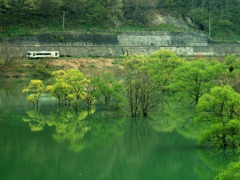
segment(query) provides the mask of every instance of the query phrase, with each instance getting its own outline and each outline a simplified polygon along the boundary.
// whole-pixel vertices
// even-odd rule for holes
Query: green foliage
[[[55,78],[55,84],[48,86],[47,90],[49,90],[52,95],[58,98],[59,102],[59,104],[66,106],[70,105],[71,103],[74,104],[75,108],[77,108],[79,101],[79,100],[82,96],[82,94],[86,85],[89,81],[80,71],[72,69],[71,69],[67,71],[62,70],[56,71],[52,73]]]
[[[128,100],[129,106],[130,111],[132,116],[135,117],[140,115],[147,116],[150,110],[154,109],[160,103],[162,94],[169,93],[169,84],[171,80],[174,76],[174,71],[177,67],[181,66],[185,61],[169,50],[160,50],[148,56],[140,55],[135,55],[129,56],[124,65],[125,69],[125,80],[124,85],[126,92],[126,96]]]
[[[87,78],[83,73],[78,70],[71,69],[67,71],[62,70],[56,71],[52,73],[55,78],[55,83],[47,87],[47,91],[51,93],[55,97],[57,97],[59,101],[59,105],[68,106],[72,106],[77,110],[81,103],[84,102],[90,114],[91,113],[93,104],[103,96],[105,106],[107,109],[110,104],[116,108],[119,107],[120,101],[121,101],[121,97],[119,92],[121,88],[121,83],[117,82],[113,76],[114,75],[108,74],[102,75],[98,77],[93,77]]]
[[[65,25],[67,30],[91,29],[92,28],[99,27],[106,29],[118,28],[117,31],[124,29],[120,27],[137,27],[137,30],[141,30],[141,27],[148,27],[153,30],[176,31],[183,30],[170,24],[163,23],[159,25],[153,25],[152,21],[156,14],[169,14],[178,17],[182,14],[183,18],[191,19],[194,23],[193,27],[208,33],[208,30],[211,30],[211,36],[221,38],[238,37],[240,32],[239,27],[240,22],[238,18],[239,14],[240,4],[237,0],[227,1],[215,1],[194,0],[187,2],[183,0],[174,1],[164,0],[154,0],[150,1],[142,0],[113,0],[109,1],[99,0],[37,0],[23,0],[19,1],[13,0],[2,0],[0,3],[0,34],[7,36],[27,35],[25,34],[34,31],[32,30],[43,31],[54,29],[54,31],[62,30],[62,15],[64,10],[66,19]]]
[[[148,57],[144,56],[138,56],[134,55],[136,56],[131,56],[125,63],[125,77],[124,84],[127,100],[128,100],[129,108],[132,117],[135,117],[140,115],[144,116],[148,116],[149,111],[153,108],[158,104],[158,100],[157,95],[158,94],[157,87],[150,75],[143,67],[144,67],[144,65],[148,63]]]
[[[240,63],[239,58],[235,55],[229,55],[225,57],[223,62],[222,65],[224,69],[223,73],[220,75],[218,80],[221,82],[221,85],[229,85],[233,87],[235,91],[240,92],[240,89],[239,84],[240,86],[239,78],[238,78],[240,74]]]
[[[34,71],[33,74],[34,77],[49,78],[51,75],[51,70],[49,69],[49,65],[48,60],[43,60],[39,61],[35,61],[31,62],[34,68],[33,71]]]
[[[226,148],[226,147],[235,149],[239,147],[240,143],[240,124],[239,120],[232,120],[228,122],[230,123],[225,123],[227,124],[223,126],[222,124],[214,124],[207,130],[202,133],[201,136],[198,141],[199,145],[209,146],[213,147],[222,148]]]
[[[118,92],[121,92],[123,88],[121,83],[117,81],[116,80],[113,76],[112,74],[106,73],[98,77],[94,78],[93,82],[94,81],[97,87],[96,94],[96,96],[100,99],[102,96],[104,103],[105,109],[109,109],[110,108],[115,109],[119,109],[119,107],[121,104],[122,99],[122,95]]]
[[[24,88],[22,92],[25,93],[26,93],[30,94],[28,96],[27,99],[29,102],[33,103],[34,106],[38,106],[39,99],[42,94],[44,93],[45,89],[45,87],[42,81],[40,80],[31,80],[28,86],[29,87]],[[32,93],[33,94],[31,94],[28,93]]]
[[[215,178],[215,180],[236,180],[240,179],[240,162],[233,162],[229,164],[227,168],[227,169],[221,171]]]
[[[219,63],[216,61],[210,60],[201,59],[197,60],[191,61],[184,63],[175,70],[174,73],[173,79],[169,87],[171,89],[182,94],[185,94],[197,104],[199,100],[199,99],[203,94],[208,92],[214,83],[213,81],[216,77],[217,79],[217,74],[221,73],[221,69],[219,69]]]
[[[40,113],[39,112],[38,110],[35,109],[27,111],[27,116],[23,118],[23,121],[27,123],[28,123],[29,127],[30,127],[31,131],[36,132],[43,130],[44,126],[49,125],[47,126],[52,126],[52,123]]]
[[[233,90],[230,86],[222,86],[220,87],[216,87],[212,88],[210,94],[206,94],[201,97],[197,106],[197,116],[195,119],[196,123],[204,122],[210,124],[210,128],[204,131],[201,135],[199,140],[199,144],[206,146],[212,146],[224,149],[229,148],[238,148],[240,144],[240,124],[239,120],[240,116],[239,114],[240,110],[240,95]]]
[[[154,81],[154,83],[156,83],[159,89],[163,91],[168,90],[168,86],[170,82],[170,81],[173,77],[174,74],[173,73],[174,69],[178,67],[184,63],[184,60],[177,56],[176,54],[169,50],[159,50],[150,55],[150,57],[148,60],[148,61],[143,67],[152,77]]]
[[[240,95],[233,90],[230,86],[222,86],[220,87],[216,87],[212,88],[210,94],[205,94],[201,97],[197,106],[197,111],[198,115],[196,119],[196,122],[207,121],[212,121],[215,123],[219,123],[224,124],[228,122],[233,119],[238,119],[240,110],[239,108],[240,106]]]
[[[126,90],[126,96],[128,100],[130,112],[133,117],[139,116],[140,114],[143,116],[147,116],[150,110],[154,108],[159,104],[161,95],[160,94],[168,90],[167,86],[168,86],[169,82],[172,77],[172,73],[174,69],[184,62],[184,61],[171,51],[169,50],[161,50],[156,52],[149,56],[140,55],[136,55],[130,56],[124,64],[125,68],[125,82],[124,86]]]

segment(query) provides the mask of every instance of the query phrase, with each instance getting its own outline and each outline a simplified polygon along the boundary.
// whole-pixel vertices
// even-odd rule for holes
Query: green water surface
[[[154,118],[136,119],[131,119],[127,115],[122,117],[113,113],[101,112],[96,111],[89,117],[85,111],[76,113],[65,109],[57,109],[55,100],[49,97],[43,97],[38,110],[32,108],[20,91],[24,83],[8,82],[1,82],[0,89],[0,179],[3,180],[74,180],[131,180],[175,180],[212,179],[217,175],[220,170],[224,169],[229,162],[233,161],[237,157],[219,152],[214,152],[197,148],[194,131],[187,128],[189,123],[174,112],[163,117],[159,116],[154,116]]]

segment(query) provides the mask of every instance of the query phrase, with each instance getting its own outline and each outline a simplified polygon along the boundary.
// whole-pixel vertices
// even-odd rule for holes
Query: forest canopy
[[[223,34],[229,37],[238,37],[240,33],[239,29],[240,21],[239,17],[240,11],[240,2],[237,0],[220,0],[222,1],[212,0],[207,1],[201,0],[152,0],[150,1],[144,0],[66,0],[0,0],[0,35],[3,34],[14,35],[14,31],[23,31],[23,26],[27,29],[34,28],[36,29],[46,27],[49,29],[60,30],[62,25],[63,12],[66,17],[66,26],[69,30],[90,27],[114,28],[134,26],[149,27],[154,14],[159,14],[170,15],[174,17],[181,17],[190,19],[195,24],[195,28],[207,32],[211,29],[213,37],[222,37]],[[170,30],[174,30],[172,27]]]

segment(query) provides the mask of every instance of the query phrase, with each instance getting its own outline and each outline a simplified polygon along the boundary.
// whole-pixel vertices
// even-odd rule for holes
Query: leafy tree
[[[82,93],[83,92],[86,85],[89,81],[83,74],[81,71],[73,69],[71,69],[67,71],[65,75],[64,73],[63,80],[63,81],[69,85],[71,92],[72,99],[76,102],[79,100]]]
[[[117,109],[118,107],[119,102],[121,99],[121,97],[120,93],[122,89],[122,84],[115,79],[112,74],[106,73],[93,79],[97,87],[96,95],[100,97],[100,99],[102,95],[103,99],[105,108],[108,109],[110,106],[111,105],[115,104]]]
[[[240,118],[240,95],[233,90],[230,86],[223,86],[217,87],[212,88],[210,94],[204,94],[199,100],[197,107],[197,116],[195,119],[196,123],[204,122],[210,124],[210,129],[206,130],[201,136],[199,140],[200,144],[208,144],[216,146],[220,148],[226,149],[227,147],[231,147],[235,148],[239,147],[240,138],[240,123],[238,119]]]
[[[91,1],[86,1],[86,7],[84,16],[85,18],[85,22],[86,24],[97,25],[109,26],[113,26],[117,27],[119,24],[122,18],[122,0],[112,0],[108,1],[102,0],[89,0]],[[104,19],[104,21],[101,20]]]
[[[52,95],[58,99],[59,103],[59,105],[64,105],[66,106],[70,104],[70,100],[69,96],[70,92],[70,88],[68,84],[65,82],[63,77],[66,73],[65,71],[61,70],[60,71],[56,71],[52,73],[55,78],[55,84],[47,86],[46,90],[52,94],[50,95]]]
[[[53,96],[57,97],[59,101],[59,105],[61,104],[66,106],[71,104],[70,103],[72,102],[76,110],[78,107],[79,101],[82,96],[84,89],[86,85],[89,81],[80,71],[73,69],[71,69],[67,71],[61,70],[53,72],[53,74],[55,77],[55,83],[52,85],[47,87],[47,90],[50,91]]]
[[[95,81],[88,80],[88,84],[87,82],[84,86],[84,88],[80,95],[81,98],[85,103],[87,107],[87,110],[88,114],[92,113],[92,106],[96,99],[96,95],[97,87],[95,83],[93,82]]]
[[[219,85],[230,85],[235,91],[240,92],[240,86],[239,88],[240,83],[239,78],[238,78],[240,74],[240,69],[239,71],[240,66],[239,59],[236,55],[227,55],[227,57],[226,55],[222,64],[221,62],[222,66],[222,70],[223,69],[221,74],[219,75],[218,82]]]
[[[149,111],[155,107],[159,104],[159,92],[157,84],[155,84],[151,74],[150,75],[146,69],[145,71],[145,64],[148,63],[148,57],[139,55],[141,56],[136,56],[130,57],[130,59],[126,62],[125,66],[126,68],[125,73],[125,80],[124,85],[131,115],[133,117],[140,115],[144,116],[148,116]]]
[[[212,124],[210,128],[204,131],[201,135],[198,142],[200,145],[209,146],[213,146],[219,148],[221,148],[225,150],[227,148],[231,148],[238,149],[240,145],[240,136],[239,138],[240,132],[240,124],[239,120],[230,120],[229,122],[224,125],[223,125],[219,123],[216,124]]]
[[[145,7],[141,6],[141,0],[124,0],[123,8],[124,18],[129,21],[132,22],[130,21],[137,23],[145,23],[146,21],[146,17],[144,12],[144,8]]]
[[[97,85],[92,81],[84,76],[83,73],[78,70],[72,69],[71,69],[67,71],[60,70],[52,73],[55,77],[55,83],[52,85],[47,87],[47,90],[51,92],[54,96],[58,98],[59,102],[59,104],[62,104],[66,106],[71,105],[76,109],[74,110],[78,110],[79,103],[80,103],[82,99],[86,104],[89,113],[91,113],[92,109],[92,104],[94,103],[97,89]]]
[[[38,107],[39,100],[40,96],[44,93],[45,89],[45,87],[42,81],[40,80],[31,80],[28,86],[29,87],[24,88],[22,92],[25,93],[32,93],[27,96],[27,100],[32,103],[33,103],[33,106],[37,106]]]
[[[216,123],[220,123],[224,125],[232,119],[238,119],[240,115],[240,111],[239,107],[240,103],[240,95],[236,92],[229,86],[220,86],[212,88],[210,94],[204,94],[201,98],[198,105],[197,106],[198,117],[195,119],[198,121],[212,121]]]
[[[137,71],[133,72],[127,76],[126,77],[125,83],[126,87],[126,93],[132,117],[136,117],[141,113],[143,117],[148,116],[149,110],[155,107],[158,103],[156,94],[157,92],[157,88],[151,80],[149,75],[145,72],[140,71],[136,70]]]
[[[198,60],[186,62],[175,70],[174,73],[173,81],[171,83],[169,87],[174,91],[189,95],[190,100],[191,99],[197,104],[199,100],[199,99],[204,93],[208,92],[210,88],[213,84],[213,80],[218,72],[218,62],[201,59],[202,60]]]
[[[149,56],[138,55],[130,56],[128,60],[125,65],[126,77],[125,83],[127,99],[128,99],[130,110],[133,117],[138,116],[136,115],[142,114],[143,116],[147,116],[150,110],[157,106],[160,102],[161,97],[163,93],[168,91],[168,86],[173,76],[174,69],[181,65],[184,61],[171,51],[169,50],[161,50],[156,52]]]
[[[215,180],[235,180],[240,179],[240,162],[238,161],[239,162],[234,162],[230,163],[226,169],[221,171],[215,178]]]
[[[148,63],[144,64],[144,66],[143,68],[147,70],[147,71],[152,77],[157,86],[158,86],[159,90],[164,91],[168,90],[168,86],[170,82],[170,81],[173,77],[174,73],[173,74],[174,70],[175,69],[184,63],[184,60],[183,60],[178,56],[170,50],[159,50],[150,55],[150,58],[148,59]]]
[[[60,14],[60,8],[62,4],[62,0],[39,0],[37,3],[39,13],[44,17],[48,18],[55,15],[56,14]]]

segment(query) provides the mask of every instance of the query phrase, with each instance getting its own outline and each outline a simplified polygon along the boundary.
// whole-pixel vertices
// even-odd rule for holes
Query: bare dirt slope
[[[89,75],[98,75],[107,72],[121,73],[122,67],[119,63],[120,59],[100,58],[61,58],[59,59],[51,59],[23,60],[18,60],[10,66],[0,65],[0,77],[29,77],[36,74],[40,74],[46,70],[50,72],[56,70],[60,70],[76,69],[81,70],[84,74]]]
[[[55,60],[48,61],[51,66],[61,66],[64,70],[71,69],[79,69],[89,67],[94,67],[98,69],[99,68],[104,68],[113,66],[113,60],[111,59],[100,59],[102,58],[96,59],[81,58],[77,59],[62,59],[58,60],[54,59]]]
[[[119,71],[123,68],[117,63],[116,63],[118,60],[102,58],[72,58],[70,59],[61,59],[48,61],[48,62],[50,66],[57,67],[64,70],[73,69],[78,69],[82,71],[83,73],[88,74],[100,74],[104,72],[113,71]]]

